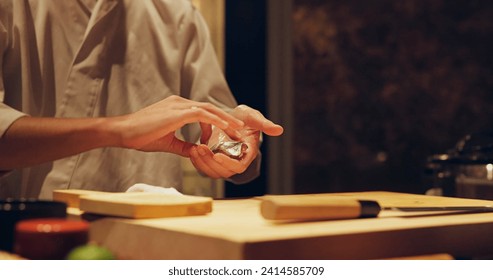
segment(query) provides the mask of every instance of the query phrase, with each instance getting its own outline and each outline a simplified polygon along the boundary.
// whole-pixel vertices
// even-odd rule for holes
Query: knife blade
[[[393,211],[412,212],[416,212],[439,211],[458,211],[462,212],[462,211],[485,212],[493,212],[493,206],[485,205],[487,206],[430,206],[408,207],[384,207],[380,209],[383,211]]]

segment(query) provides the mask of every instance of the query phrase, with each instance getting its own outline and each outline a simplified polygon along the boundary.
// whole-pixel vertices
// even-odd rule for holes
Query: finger
[[[191,156],[190,158],[192,162],[196,169],[203,173],[205,175],[212,178],[217,179],[221,178],[222,177],[218,174],[205,163],[202,157],[203,156],[199,154],[198,147],[193,147],[191,150]]]
[[[226,155],[221,153],[216,153],[218,154],[214,154],[213,159],[217,162],[223,166],[224,166],[233,173],[235,174],[239,174],[243,173],[246,169],[247,165],[242,161],[237,160],[233,159]]]
[[[278,136],[282,134],[284,130],[284,129],[282,126],[278,125],[267,119],[266,118],[262,124],[262,128],[261,131],[270,136]]]
[[[185,157],[190,157],[190,153],[192,148],[197,145],[187,142],[183,141],[175,137],[174,137],[171,142],[169,146],[169,152]]]
[[[219,116],[221,118],[227,121],[232,124],[231,127],[234,128],[239,128],[244,126],[244,122],[227,112],[210,103],[202,102],[198,104],[200,104],[200,108],[201,108]]]
[[[279,125],[274,123],[260,114],[252,113],[248,113],[245,121],[246,125],[254,129],[261,131],[266,134],[272,136],[278,136],[282,134],[283,132],[283,127]]]
[[[175,104],[174,108],[177,109],[191,111],[199,111],[201,110],[206,111],[214,115],[220,119],[225,121],[233,127],[238,128],[244,126],[244,123],[239,119],[235,117],[209,102],[203,102],[195,101],[179,96],[174,95],[165,99]]]
[[[225,166],[214,160],[214,155],[207,146],[203,145],[199,145],[198,147],[197,145],[197,150],[200,156],[200,160],[205,164],[216,174],[223,178],[228,178],[236,173],[230,170]]]
[[[245,142],[248,147],[245,151],[243,157],[239,160],[234,159],[224,154],[220,153],[214,154],[213,159],[221,165],[228,169],[232,172],[239,174],[243,173],[258,155],[258,149],[252,147],[256,147],[256,143]]]
[[[203,144],[207,144],[212,134],[212,126],[209,124],[203,123],[201,122],[200,124],[201,128],[201,132],[200,143]]]
[[[185,109],[183,113],[177,126],[180,127],[184,126],[186,124],[198,122],[202,123],[216,126],[222,129],[226,129],[230,127],[230,123],[216,115],[197,107],[193,106],[191,108]]]
[[[247,141],[243,142],[247,145],[247,149],[244,152],[243,156],[240,160],[241,165],[243,166],[243,170],[242,171],[236,173],[241,173],[245,171],[248,166],[253,162],[257,156],[259,151],[258,148],[258,144],[259,146],[258,140],[253,142],[249,141]]]
[[[223,130],[225,134],[231,138],[233,140],[240,140],[245,136],[243,132],[246,130],[244,129],[240,130],[232,129],[228,128]]]
[[[241,111],[241,117],[244,122],[246,126],[263,132],[268,135],[273,136],[280,136],[283,132],[283,127],[275,123],[268,119],[259,111],[251,108],[245,105],[240,105],[236,108]]]
[[[228,123],[230,128],[239,128],[244,126],[243,121],[224,111],[215,106],[210,103],[202,102],[189,101],[185,106],[189,106],[188,111],[192,113],[203,113],[197,115],[202,116],[207,112],[209,116],[212,115],[219,119]]]

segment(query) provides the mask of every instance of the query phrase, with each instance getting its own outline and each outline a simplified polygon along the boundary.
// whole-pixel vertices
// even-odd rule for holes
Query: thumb
[[[256,130],[262,131],[264,133],[270,136],[278,136],[282,134],[284,130],[282,126],[276,124],[267,118],[259,111],[251,108],[245,105],[239,105],[234,113],[238,114],[238,117],[244,121],[245,125]]]
[[[261,131],[270,136],[277,136],[281,135],[284,131],[284,128],[280,125],[276,124],[271,121],[267,119],[263,121]]]

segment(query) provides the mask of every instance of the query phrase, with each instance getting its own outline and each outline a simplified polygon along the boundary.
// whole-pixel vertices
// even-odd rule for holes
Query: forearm
[[[76,154],[96,148],[107,146],[120,146],[120,138],[116,132],[113,119],[109,118],[70,119],[22,117],[13,123],[0,139],[0,170],[7,170],[20,168],[45,162],[51,161]]]

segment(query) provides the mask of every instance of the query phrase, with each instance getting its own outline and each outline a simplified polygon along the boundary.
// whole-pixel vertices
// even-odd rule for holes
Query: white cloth
[[[174,195],[183,195],[183,194],[174,188],[170,187],[166,188],[167,187],[154,186],[142,183],[138,183],[136,184],[135,184],[129,188],[128,188],[126,192],[139,192],[156,193],[160,193]]]
[[[210,102],[226,110],[237,105],[228,87],[216,58],[204,20],[188,0],[99,0],[92,11],[79,0],[21,0],[0,0],[0,138],[15,120],[24,114],[48,117],[95,117],[121,115],[135,111],[172,95],[178,95],[193,100]],[[23,170],[17,170],[5,178],[0,179],[0,196],[51,198],[53,189],[83,189],[122,192],[130,185],[141,182],[153,185],[164,185],[180,189],[182,182],[181,162],[179,156],[167,153],[145,153],[133,150],[110,148],[98,149]],[[197,141],[200,131],[198,125],[190,125],[181,131],[186,140],[193,142]],[[258,175],[258,169],[253,176],[247,172],[249,179]],[[246,181],[240,176],[235,176],[235,180]]]

